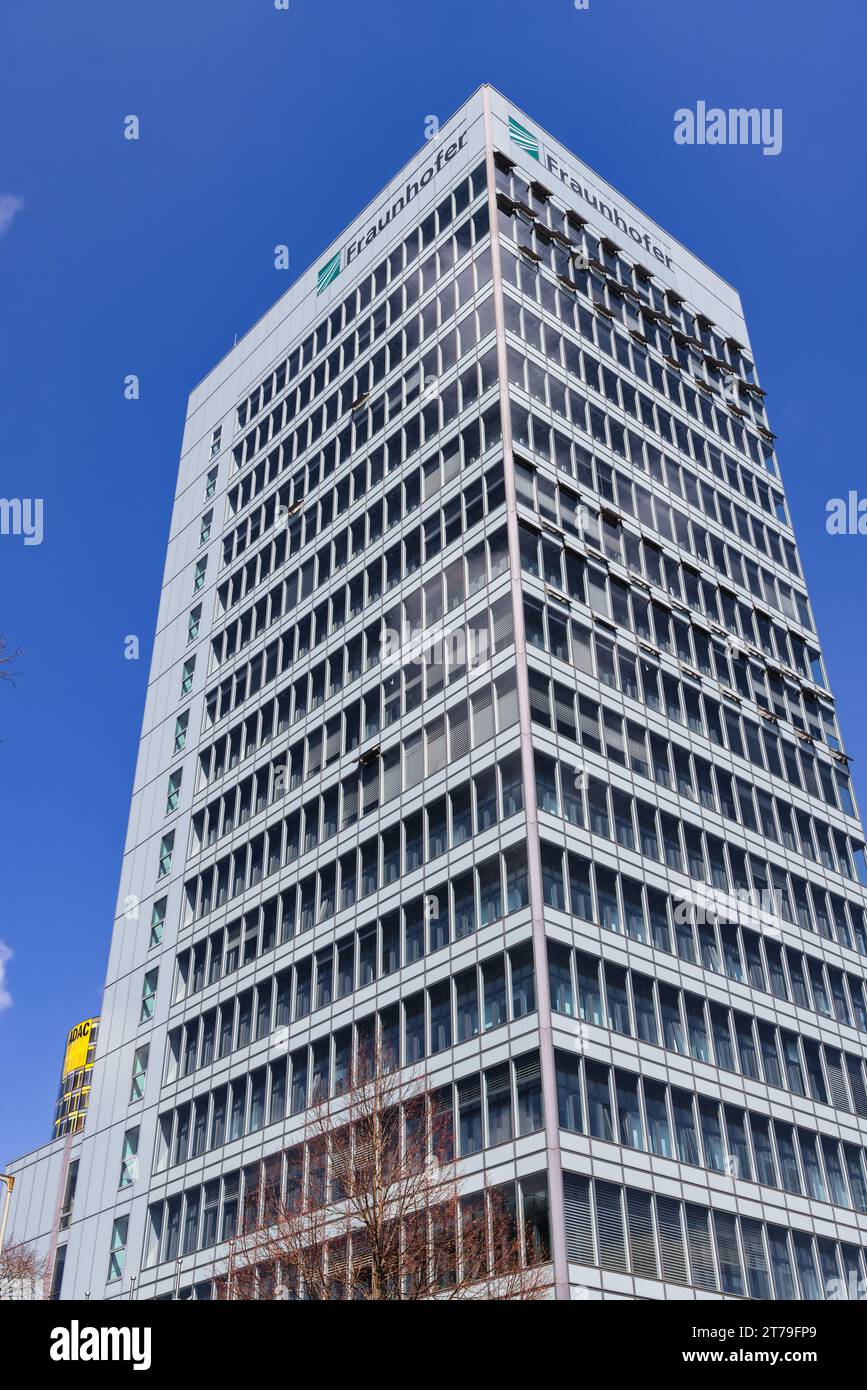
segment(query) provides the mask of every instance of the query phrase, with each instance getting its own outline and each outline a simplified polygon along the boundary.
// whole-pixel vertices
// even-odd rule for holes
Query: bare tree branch
[[[39,1256],[33,1246],[23,1242],[10,1241],[5,1244],[0,1254],[0,1301],[35,1298],[36,1285],[44,1279],[46,1270],[44,1259]]]
[[[0,681],[5,680],[14,684],[16,679],[16,673],[10,669],[10,664],[23,654],[21,650],[7,651],[6,638],[0,634]]]
[[[514,1185],[472,1189],[455,1158],[452,1109],[424,1078],[402,1079],[379,1047],[371,1057],[357,1057],[343,1094],[312,1108],[301,1142],[288,1151],[286,1182],[266,1161],[264,1183],[244,1197],[238,1231],[216,1282],[216,1297],[231,1300],[287,1298],[419,1301],[433,1299],[533,1300],[546,1297],[552,1286],[548,1252],[536,1246],[529,1231],[522,1231],[514,1207]]]

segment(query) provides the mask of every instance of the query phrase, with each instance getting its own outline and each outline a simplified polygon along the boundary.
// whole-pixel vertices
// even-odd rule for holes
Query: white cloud
[[[13,1003],[11,995],[6,987],[6,964],[13,954],[12,950],[0,939],[0,1012],[11,1007]]]
[[[24,208],[25,204],[24,198],[18,195],[8,194],[0,194],[0,235],[4,234],[9,228],[16,214]]]

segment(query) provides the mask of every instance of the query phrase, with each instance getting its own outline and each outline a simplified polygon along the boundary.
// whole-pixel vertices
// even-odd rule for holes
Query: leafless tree
[[[11,664],[15,659],[21,655],[20,651],[7,652],[6,638],[0,634],[0,680],[7,680],[14,684],[15,678],[15,673],[11,668]]]
[[[0,1301],[30,1299],[37,1297],[37,1288],[45,1279],[45,1262],[38,1254],[32,1245],[22,1242],[8,1241],[0,1252]]]
[[[522,1230],[514,1208],[514,1186],[471,1188],[455,1157],[451,1102],[420,1077],[403,1081],[378,1048],[372,1057],[357,1057],[343,1093],[312,1108],[302,1141],[289,1151],[285,1190],[277,1169],[264,1168],[264,1182],[244,1196],[237,1233],[216,1283],[216,1297],[232,1300],[283,1298],[417,1301],[434,1299],[533,1300],[544,1298],[552,1286],[548,1253],[528,1230]]]

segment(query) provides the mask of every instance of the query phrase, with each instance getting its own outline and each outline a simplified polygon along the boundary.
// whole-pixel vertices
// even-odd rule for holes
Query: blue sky
[[[0,965],[11,1004],[0,989],[0,1163],[48,1139],[65,1032],[100,1003],[187,392],[423,142],[426,116],[445,118],[484,80],[492,83],[736,286],[743,298],[818,624],[861,799],[867,804],[864,607],[867,537],[827,536],[825,501],[867,484],[856,412],[863,368],[865,194],[863,176],[863,5],[731,1],[714,13],[690,0],[595,0],[582,12],[569,0],[439,0],[436,5],[295,0],[282,12],[269,0],[94,0],[82,7],[55,0],[6,0],[0,31],[5,57],[0,95],[0,401],[3,497],[44,498],[44,539],[39,547],[0,535],[0,630],[21,655],[18,685],[0,687],[0,843],[3,852]],[[675,146],[673,112],[700,100],[712,105],[783,108],[783,153],[768,158],[756,147]],[[125,402],[122,380],[130,372],[141,377],[141,400]],[[273,247],[290,247],[290,275],[273,269]],[[141,660],[123,659],[125,635],[141,637]],[[122,139],[128,114],[141,118],[140,141]]]

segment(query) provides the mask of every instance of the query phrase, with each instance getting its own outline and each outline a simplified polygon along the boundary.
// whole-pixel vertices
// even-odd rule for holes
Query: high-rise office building
[[[62,1072],[55,1109],[54,1128],[54,1138],[64,1137],[68,1134],[80,1132],[84,1127],[89,1101],[99,1024],[99,1018],[91,1018],[76,1024],[67,1035]]]
[[[739,297],[728,284],[496,92],[482,87],[195,389],[189,402],[86,1132],[75,1138],[76,1196],[57,1244],[64,1297],[207,1297],[247,1200],[281,1185],[313,1100],[340,1091],[354,1049],[375,1037],[448,1096],[468,1190],[488,1180],[511,1193],[528,1249],[550,1253],[557,1296],[819,1298],[851,1294],[867,1271],[867,1031],[864,839]],[[56,1143],[15,1165],[14,1232],[43,1240],[60,1161]]]

